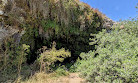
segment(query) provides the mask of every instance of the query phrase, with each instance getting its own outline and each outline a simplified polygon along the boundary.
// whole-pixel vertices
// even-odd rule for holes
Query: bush
[[[69,73],[66,68],[65,66],[61,66],[57,68],[55,72],[56,72],[56,76],[65,76],[69,75]]]
[[[138,82],[138,64],[137,66],[138,60],[138,42],[137,33],[138,29],[137,25],[138,21],[137,20],[134,20],[130,21],[126,21],[121,23],[121,24],[125,24],[124,27],[124,29],[119,29],[120,25],[116,26],[115,30],[114,31],[113,29],[111,33],[108,33],[104,30],[98,34],[93,36],[95,36],[95,37],[90,44],[96,46],[96,50],[92,52],[91,50],[89,53],[81,53],[80,58],[81,56],[82,60],[78,60],[77,64],[78,66],[77,70],[81,72],[81,75],[87,79],[87,81],[92,82],[98,82],[104,83],[102,82],[117,83],[134,83]]]
[[[50,68],[49,70],[50,65],[51,65],[58,61],[61,62],[63,62],[65,58],[72,56],[70,55],[72,54],[68,51],[67,51],[63,48],[59,50],[56,50],[55,46],[56,48],[56,43],[54,42],[53,41],[53,45],[51,49],[47,49],[47,47],[42,47],[44,48],[40,49],[40,51],[43,50],[42,54],[41,52],[39,59],[38,57],[38,61],[40,64],[40,71],[46,71],[46,68],[49,72]]]

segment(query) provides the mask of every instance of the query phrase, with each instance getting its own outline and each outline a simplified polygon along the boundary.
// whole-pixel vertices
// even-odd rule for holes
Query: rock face
[[[96,9],[91,8],[90,6],[77,0],[7,0],[3,0],[2,6],[0,6],[0,14],[2,22],[1,21],[0,30],[0,42],[4,39],[12,35],[15,40],[15,42],[19,43],[21,38],[22,38],[22,42],[27,44],[31,46],[32,50],[34,48],[38,48],[42,45],[46,45],[48,43],[41,43],[45,41],[45,39],[49,42],[56,41],[59,48],[64,47],[67,49],[71,50],[74,54],[75,55],[79,54],[79,52],[88,50],[92,49],[89,45],[88,46],[89,42],[90,33],[97,33],[97,31],[99,31],[103,28],[110,29],[114,22],[110,19],[108,18]],[[37,39],[41,39],[41,41],[39,40]],[[41,45],[39,46],[36,45]],[[81,45],[82,47],[79,46]]]
[[[9,19],[7,20],[15,21],[13,22],[11,27],[15,25],[19,25],[25,22],[25,20],[27,20],[28,15],[34,16],[32,17],[34,18],[38,18],[38,14],[39,14],[45,19],[54,19],[61,24],[63,24],[63,23],[67,26],[76,22],[77,19],[78,21],[80,26],[80,31],[83,31],[87,29],[88,27],[86,20],[88,20],[88,23],[92,23],[94,17],[94,13],[96,13],[100,16],[98,17],[102,17],[102,13],[94,9],[90,9],[92,8],[86,4],[83,3],[78,0],[46,0],[48,1],[43,0],[39,0],[39,3],[38,0],[1,0],[0,11],[0,17],[5,15],[8,16]],[[112,20],[105,16],[104,15],[103,24],[101,27],[102,28],[110,29],[114,23]],[[77,14],[74,13],[78,11],[79,14],[79,12],[85,12],[81,15]],[[87,12],[88,9],[91,12]],[[3,33],[2,31],[1,35]],[[73,4],[70,4],[71,3]]]
[[[5,9],[4,9],[7,4],[8,6],[8,4],[7,0],[2,0],[0,6],[0,20],[1,18],[0,22],[1,20],[0,25],[0,45],[4,39],[9,37],[13,35],[14,35],[14,34],[19,32],[19,29],[15,29],[15,27],[13,26],[5,25],[4,20],[5,15],[4,12]]]
[[[105,17],[104,20],[103,28],[108,30],[112,28],[111,27],[116,23],[114,21],[107,17]]]
[[[0,42],[4,41],[2,40],[13,35],[16,33],[18,33],[20,31],[17,29],[12,28],[14,27],[7,26],[7,28],[2,26],[1,24],[0,29]]]

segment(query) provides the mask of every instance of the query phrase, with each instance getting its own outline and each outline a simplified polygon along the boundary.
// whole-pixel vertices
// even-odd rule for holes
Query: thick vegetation
[[[4,14],[0,16],[0,27],[6,32],[12,30],[13,35],[5,35],[0,43],[0,82],[10,83],[17,82],[17,83],[22,82],[28,83],[49,82],[50,79],[54,79],[60,76],[69,75],[69,71],[74,72],[79,71],[82,77],[86,78],[87,82],[95,83],[96,82],[101,83],[105,82],[110,83],[110,82],[117,83],[134,83],[138,82],[138,29],[138,19],[134,19],[129,21],[124,21],[117,24],[112,27],[104,27],[107,21],[107,17],[97,10],[92,8],[88,5],[77,0],[8,0],[8,2],[4,2],[0,0],[0,6]],[[77,57],[79,59],[76,61]]]
[[[54,41],[53,44],[53,45],[51,49],[47,50],[47,48],[45,47],[42,48],[43,52],[41,53],[39,59],[38,57],[38,61],[40,64],[40,72],[44,71],[45,72],[47,68],[47,71],[49,71],[49,66],[53,64],[58,61],[61,62],[63,62],[65,58],[72,56],[71,55],[71,53],[67,51],[66,52],[64,48],[63,48],[59,50],[56,50],[55,45],[56,45]]]
[[[79,54],[83,51],[83,52],[87,52],[91,49],[93,49],[93,47],[89,47],[88,42],[89,44],[89,37],[90,33],[97,33],[102,28],[104,15],[97,10],[92,8],[86,4],[81,2],[77,0],[38,0],[40,1],[34,0],[15,0],[13,3],[11,0],[11,5],[7,5],[5,8],[5,12],[7,10],[8,19],[4,21],[8,25],[15,26],[23,31],[25,30],[26,32],[21,38],[20,44],[21,43],[26,44],[30,46],[31,48],[31,52],[34,54],[30,56],[32,57],[36,57],[36,56],[35,52],[40,48],[45,45],[49,47],[51,43],[51,42],[55,41],[57,44],[57,48],[59,49],[63,47],[66,49],[68,49],[72,52],[73,56],[73,57],[70,58],[77,58]],[[16,12],[14,11],[12,10],[16,10]]]
[[[114,30],[113,30],[109,33],[108,33],[104,30],[98,34],[94,35],[95,39],[89,39],[91,40],[90,45],[96,45],[96,49],[95,51],[91,51],[87,53],[81,53],[80,56],[82,59],[83,60],[78,60],[78,62],[76,63],[78,66],[77,70],[81,72],[82,76],[86,78],[89,82],[98,82],[117,83],[134,83],[138,82],[138,64],[137,66],[138,60],[138,20],[136,19],[137,20],[125,21],[120,23],[122,26],[122,23],[124,28],[121,28],[120,30],[120,25],[114,26]]]

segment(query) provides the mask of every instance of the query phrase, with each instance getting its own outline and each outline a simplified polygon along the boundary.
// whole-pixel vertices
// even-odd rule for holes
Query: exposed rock
[[[4,13],[1,9],[0,11],[0,15],[3,15]]]
[[[115,22],[114,21],[107,17],[105,17],[104,20],[103,28],[109,30],[110,30],[112,26],[113,26]]]
[[[24,21],[24,17],[22,16],[25,16],[25,12],[20,8],[15,6],[14,4],[13,6],[14,1],[13,3],[14,0],[13,1],[11,0],[6,1],[8,0],[2,0],[2,3],[0,7],[0,16],[2,20],[2,22],[0,22],[0,45],[4,39],[9,37],[12,36],[14,37],[12,38],[14,38],[16,43],[19,43],[21,37],[24,33],[24,32],[23,30],[20,34],[19,31],[20,31],[18,27],[17,29],[17,26],[13,26],[5,25],[5,19],[4,21],[5,17],[8,17],[9,15],[13,15],[12,18],[16,19],[18,22],[23,23]],[[14,23],[16,22],[15,20]],[[9,9],[10,7],[10,11]],[[14,17],[15,16],[17,17]]]
[[[3,25],[0,25],[0,45],[4,39],[13,35],[16,33],[20,32],[19,31],[18,29],[14,29],[13,27],[9,26],[4,26],[3,28]]]
[[[121,24],[120,29],[124,29],[125,28],[123,24],[122,26]]]

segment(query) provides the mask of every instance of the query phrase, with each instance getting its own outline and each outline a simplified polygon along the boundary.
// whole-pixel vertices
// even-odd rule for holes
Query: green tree
[[[90,44],[93,45],[95,45],[96,49],[95,51],[91,51],[88,53],[83,53],[79,56],[83,59],[77,62],[78,64],[78,71],[80,71],[82,75],[83,76],[89,81],[93,83],[93,82],[104,83],[102,82],[113,83],[134,83],[138,82],[138,64],[137,66],[138,60],[138,34],[137,36],[138,27],[137,29],[138,20],[134,20],[128,21],[124,21],[118,25],[114,27],[115,29],[116,30],[112,30],[111,33],[107,33],[105,29],[101,32],[95,35],[91,35],[96,38],[92,40],[91,40]],[[125,27],[122,29],[120,29],[121,24],[122,25]]]
[[[39,49],[44,51],[41,53],[39,58],[38,59],[38,60],[40,64],[40,72],[45,71],[46,71],[46,68],[48,72],[49,70],[49,66],[53,64],[54,64],[54,62],[58,61],[63,62],[65,58],[72,56],[71,55],[71,53],[70,52],[65,50],[64,48],[57,50],[56,50],[55,46],[56,48],[56,44],[54,41],[51,49],[46,49],[48,48],[44,46],[42,49]]]
[[[27,53],[28,53],[31,51],[29,50],[30,46],[25,44],[24,44],[23,43],[21,47],[18,47],[18,50],[16,50],[17,55],[15,60],[14,60],[17,65],[18,71],[19,76],[20,75],[22,64],[26,62],[26,57]]]

